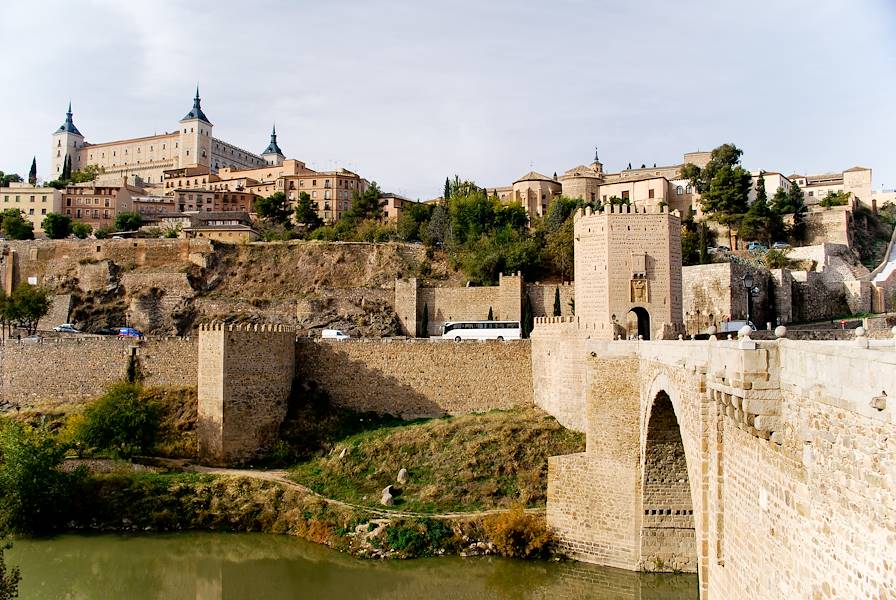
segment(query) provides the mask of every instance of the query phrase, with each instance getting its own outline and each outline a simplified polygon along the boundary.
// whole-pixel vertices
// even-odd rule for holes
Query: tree
[[[50,213],[42,220],[42,228],[49,239],[63,239],[69,236],[72,232],[72,220],[70,216],[59,213]]]
[[[94,236],[98,239],[106,239],[110,237],[115,230],[114,228],[106,226],[108,227],[103,227],[99,228],[94,231]]]
[[[543,258],[546,266],[563,280],[571,280],[574,274],[574,243],[573,239],[574,229],[573,219],[570,217],[557,229],[545,235]]]
[[[843,206],[848,203],[851,193],[842,190],[837,192],[829,191],[824,199],[818,204],[823,207]]]
[[[429,314],[428,303],[425,303],[422,315],[421,323],[421,327],[422,337],[427,338],[429,337]]]
[[[561,312],[560,290],[558,286],[555,290],[553,310],[553,316],[557,317],[561,316]]]
[[[712,151],[710,160],[702,169],[691,163],[686,164],[682,169],[682,174],[701,195],[702,208],[709,218],[728,227],[730,241],[732,226],[736,225],[747,211],[749,191],[752,186],[752,176],[739,164],[742,151],[733,144],[723,144]]]
[[[75,436],[85,447],[111,451],[117,455],[127,457],[148,451],[153,447],[161,415],[159,404],[142,397],[140,386],[134,383],[119,383],[108,388],[104,395],[86,408],[84,418]]]
[[[771,205],[772,210],[780,216],[791,214],[793,215],[792,222],[788,232],[791,239],[797,242],[804,240],[806,232],[806,217],[808,210],[805,204],[802,190],[796,182],[792,182],[790,188],[786,191],[782,188],[778,188],[773,198]]]
[[[268,197],[256,199],[254,203],[254,211],[262,218],[272,223],[282,225],[288,228],[291,226],[289,219],[291,213],[286,196],[283,192],[277,192]]]
[[[8,321],[26,329],[31,336],[36,333],[39,320],[48,314],[51,304],[50,291],[46,289],[23,282],[19,284],[6,301],[4,315]]]
[[[754,238],[765,242],[770,247],[773,241],[779,237],[784,231],[783,221],[780,215],[769,207],[764,180],[764,173],[760,172],[756,185],[756,198],[744,216],[740,228],[742,238]]]
[[[37,172],[36,157],[33,157],[32,163],[29,171],[28,182],[32,186],[36,185],[37,179]]]
[[[446,203],[451,195],[451,186],[450,181],[447,176],[444,184],[443,195],[443,201]]]
[[[376,182],[372,182],[360,195],[356,192],[353,193],[353,200],[350,209],[344,214],[344,218],[351,223],[356,223],[366,219],[379,220],[383,217],[382,209],[385,205],[385,201],[381,199],[382,193]]]
[[[531,299],[527,293],[523,309],[522,329],[523,337],[528,338],[534,327],[534,314],[532,306]]]
[[[316,206],[312,203],[309,194],[303,191],[299,195],[299,200],[295,208],[295,219],[297,223],[304,224],[309,232],[314,230],[323,225],[323,221],[317,211]]]
[[[18,597],[18,587],[21,577],[19,567],[10,568],[6,566],[4,554],[5,550],[11,547],[11,544],[0,545],[0,600],[12,600]]]
[[[75,476],[61,471],[60,467],[65,456],[66,449],[58,443],[52,433],[46,428],[37,429],[12,421],[6,421],[0,430],[0,531],[24,534],[49,532],[62,525],[65,515],[66,503],[72,495]]]
[[[558,196],[553,199],[548,207],[545,219],[545,224],[548,231],[555,231],[560,228],[575,211],[578,208],[580,201],[562,196]]]
[[[5,174],[0,170],[0,187],[8,187],[10,183],[15,182],[21,182],[22,180],[21,176],[15,173]]]
[[[26,240],[34,238],[33,229],[33,224],[29,221],[24,219],[22,210],[11,208],[0,212],[0,230],[8,239],[19,240]]]
[[[488,312],[486,321],[492,321],[494,320],[493,311],[492,307],[490,305]]]
[[[93,181],[97,178],[98,175],[105,172],[105,169],[95,164],[90,164],[81,169],[71,174],[70,178],[72,183],[81,183]],[[69,164],[69,169],[71,168]]]
[[[70,181],[72,176],[71,158],[70,155],[66,154],[64,161],[63,167],[59,179],[65,181]]]
[[[142,217],[139,213],[126,211],[117,214],[114,222],[115,228],[119,231],[135,231],[139,229],[142,224]]]
[[[397,231],[399,239],[406,241],[422,241],[427,238],[427,230],[433,210],[433,205],[422,203],[413,203],[405,206],[398,218],[397,225]]]
[[[447,209],[440,204],[435,206],[432,210],[431,218],[427,227],[427,236],[430,243],[436,245],[441,245],[446,241],[450,224],[450,218]]]
[[[89,224],[81,222],[72,222],[71,229],[76,238],[80,239],[84,239],[88,237],[93,231],[93,227]]]

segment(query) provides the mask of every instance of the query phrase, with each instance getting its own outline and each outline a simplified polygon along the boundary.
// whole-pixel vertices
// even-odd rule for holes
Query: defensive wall
[[[574,296],[574,286],[568,282],[554,284],[526,283],[521,274],[512,275],[500,274],[498,286],[438,287],[425,287],[415,278],[395,280],[394,306],[403,334],[413,337],[427,337],[440,335],[445,322],[463,320],[486,320],[490,310],[495,320],[521,320],[527,296],[531,304],[534,316],[553,315],[555,295],[559,291],[562,316],[572,314],[572,300]],[[422,332],[424,309],[428,316],[428,331]]]
[[[67,338],[45,339],[40,343],[30,343],[7,340],[0,346],[0,403],[24,408],[82,403],[94,399],[103,393],[108,385],[124,380],[132,356],[136,358],[144,383],[155,386],[196,387],[197,382],[197,346],[195,338],[153,338],[136,341],[125,338],[97,338],[75,339]]]
[[[391,414],[405,418],[444,416],[528,406],[532,403],[532,367],[529,341],[485,341],[375,340],[371,339],[338,342],[301,340],[296,344],[296,374],[299,380],[313,382],[328,393],[335,403],[356,410]]]
[[[587,441],[585,453],[549,458],[547,516],[565,551],[576,559],[633,570],[698,572],[702,598],[886,598],[896,593],[896,570],[890,557],[896,556],[896,362],[896,339],[869,340],[863,336],[847,342],[806,342],[793,340],[627,341],[572,340],[569,331],[573,323],[550,319],[537,323],[533,337],[533,377],[536,402],[556,416],[584,427]],[[554,379],[538,366],[546,359],[576,363]],[[551,396],[543,387],[564,384],[571,389]]]

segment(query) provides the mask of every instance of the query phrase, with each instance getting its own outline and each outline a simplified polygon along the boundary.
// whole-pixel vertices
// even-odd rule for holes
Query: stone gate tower
[[[596,339],[630,338],[640,335],[645,339],[660,339],[674,337],[683,332],[682,307],[682,282],[680,231],[680,217],[677,211],[666,212],[662,207],[638,211],[635,207],[610,205],[602,212],[593,212],[591,208],[579,209],[574,225],[575,281],[575,311],[579,327],[583,334]]]

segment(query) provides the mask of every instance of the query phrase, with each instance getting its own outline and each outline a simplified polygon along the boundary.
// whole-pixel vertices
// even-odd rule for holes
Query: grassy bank
[[[563,428],[556,420],[536,408],[522,410],[502,411],[432,420],[420,423],[381,428],[348,436],[332,447],[328,454],[295,466],[289,472],[292,479],[327,497],[362,505],[378,506],[382,489],[391,484],[401,489],[395,498],[395,508],[414,512],[437,513],[508,508],[514,505],[540,507],[545,505],[547,456],[581,452],[584,448],[584,435]],[[396,484],[396,476],[403,467],[410,473],[408,482],[402,485]]]
[[[380,517],[364,510],[334,504],[301,490],[258,479],[190,473],[118,473],[92,476],[84,480],[77,499],[71,507],[70,524],[73,528],[100,531],[166,531],[203,530],[271,533],[292,535],[360,557],[403,558],[449,554],[496,554],[519,557],[544,557],[549,552],[552,540],[541,515],[524,514],[518,509],[487,517],[444,520],[428,518]]]

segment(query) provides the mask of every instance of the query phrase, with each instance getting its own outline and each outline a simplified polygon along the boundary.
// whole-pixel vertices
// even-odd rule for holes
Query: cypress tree
[[[490,305],[488,312],[487,319],[488,321],[492,321],[494,320],[493,311],[492,307]]]
[[[555,292],[553,310],[553,316],[557,317],[561,316],[561,307],[559,287],[555,288]]]
[[[429,316],[428,303],[424,303],[424,307],[421,322],[422,337],[429,337],[428,329],[429,323]]]
[[[524,338],[528,338],[534,327],[534,315],[530,297],[527,293],[524,306],[523,313],[522,333]]]
[[[32,164],[29,172],[28,181],[31,186],[35,185],[37,180],[37,172],[36,157],[33,157]]]
[[[450,196],[451,189],[450,182],[449,178],[447,176],[444,184],[443,197],[444,201],[447,202]]]

